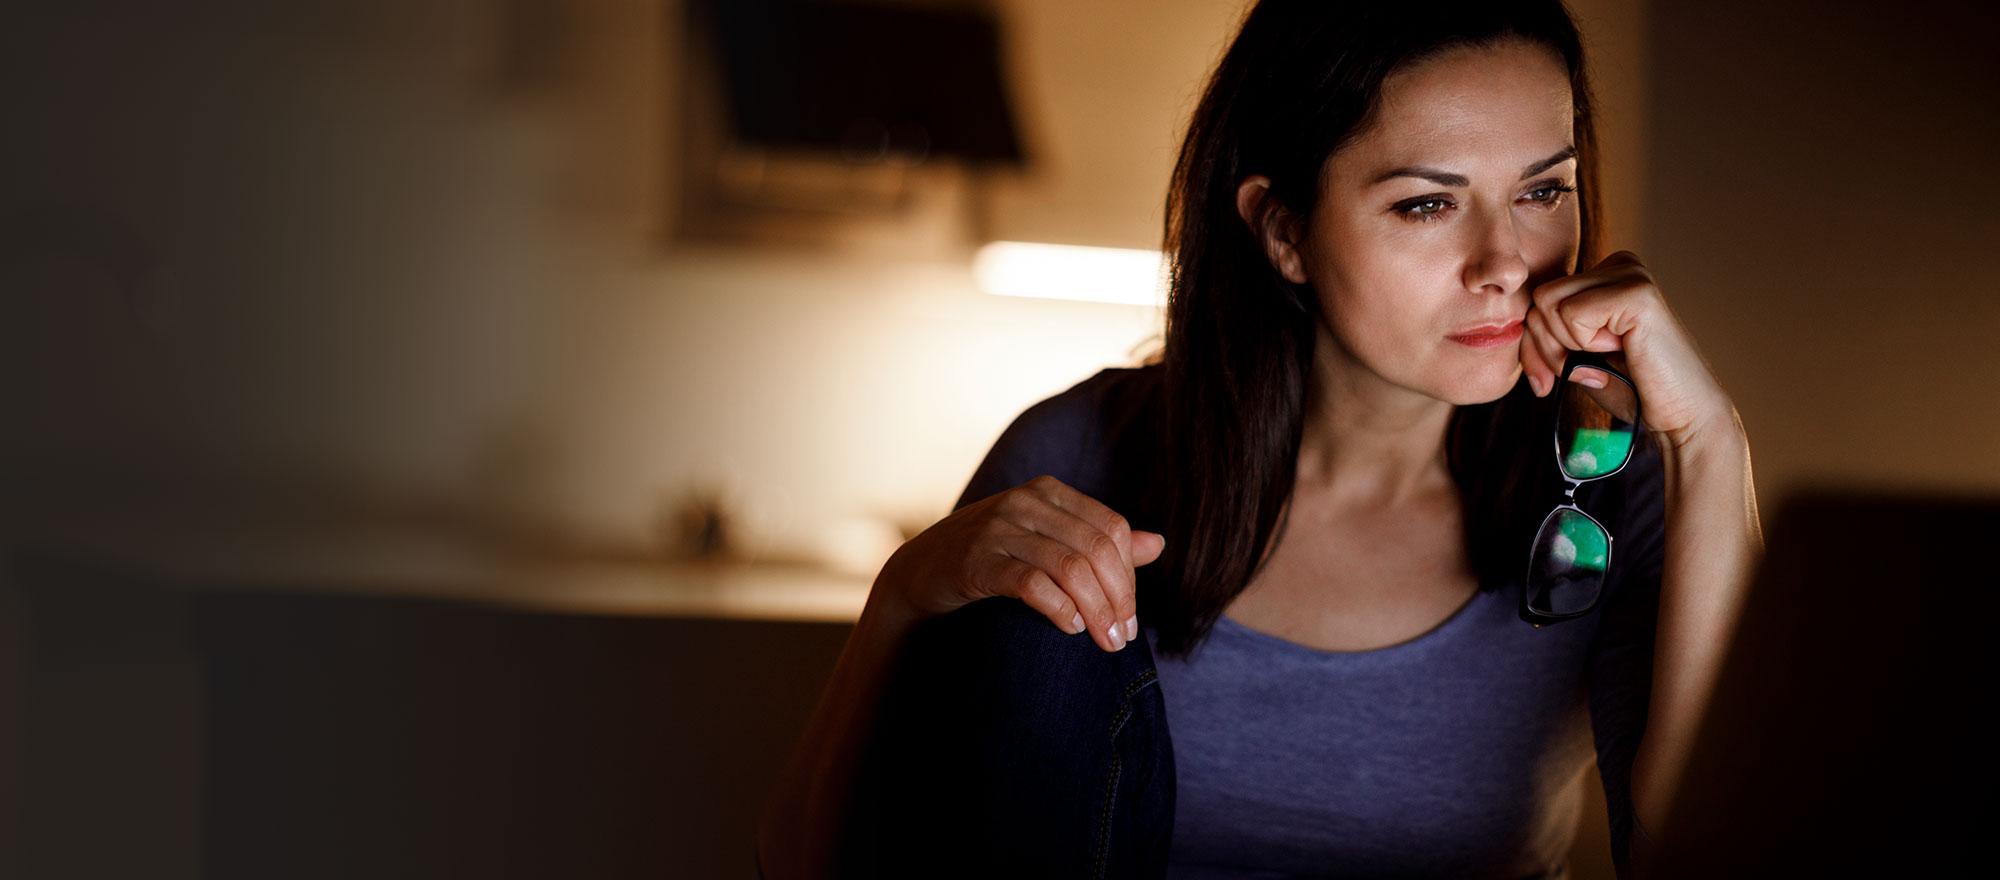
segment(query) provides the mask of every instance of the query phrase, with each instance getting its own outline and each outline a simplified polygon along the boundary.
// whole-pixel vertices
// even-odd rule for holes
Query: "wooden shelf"
[[[20,546],[124,570],[170,586],[199,590],[258,591],[447,599],[560,613],[853,623],[865,603],[872,579],[797,561],[685,562],[544,557],[517,554],[489,539],[444,527],[368,523],[284,525],[236,520],[121,514],[41,522]]]

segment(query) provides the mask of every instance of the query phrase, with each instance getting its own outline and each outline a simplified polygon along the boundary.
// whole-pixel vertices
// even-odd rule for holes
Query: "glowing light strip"
[[[1010,296],[1073,300],[1156,307],[1164,306],[1169,263],[1161,251],[1002,241],[987,244],[977,252],[973,265],[974,281],[982,292]]]

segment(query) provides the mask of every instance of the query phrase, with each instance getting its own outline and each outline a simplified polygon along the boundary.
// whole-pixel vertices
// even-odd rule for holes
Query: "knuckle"
[[[1096,560],[1114,562],[1122,565],[1122,559],[1119,552],[1117,541],[1110,535],[1103,532],[1097,532],[1088,541],[1088,555]]]
[[[1025,590],[1015,598],[1044,615],[1052,619],[1056,610],[1056,605],[1046,591],[1037,587]]]
[[[952,583],[961,595],[975,599],[984,593],[984,585],[980,570],[974,565],[969,557],[959,561],[952,570]]]
[[[975,552],[991,551],[1006,555],[1005,544],[1012,534],[1020,531],[1019,527],[1013,525],[1005,519],[992,518],[973,526],[971,542]]]
[[[1136,600],[1131,589],[1126,586],[1122,585],[1114,594],[1111,604],[1117,620],[1122,621],[1133,614],[1136,609]]]
[[[1063,594],[1058,593],[1051,598],[1049,607],[1053,609],[1050,616],[1060,630],[1066,633],[1082,632],[1082,629],[1073,629],[1072,624],[1080,615],[1080,609]]]
[[[1048,587],[1041,590],[1040,594],[1046,607],[1061,617],[1058,623],[1066,626],[1078,610],[1068,595],[1059,589]]]
[[[1058,572],[1069,582],[1080,582],[1090,575],[1091,566],[1086,558],[1073,550],[1062,552],[1056,564]]]
[[[1008,528],[1004,520],[996,517],[987,517],[970,524],[970,533],[975,542],[981,544],[990,544],[995,542],[1003,536]]]
[[[1132,530],[1128,519],[1124,516],[1114,512],[1110,518],[1109,525],[1111,532],[1114,536],[1122,534],[1129,536]]]
[[[1007,580],[1010,595],[1018,597],[1025,597],[1033,594],[1038,580],[1038,573],[1033,567],[1022,564],[1014,566]]]
[[[1024,491],[1022,487],[1016,487],[1001,494],[995,505],[996,512],[1008,515],[1016,515],[1027,509],[1030,503],[1029,493]]]

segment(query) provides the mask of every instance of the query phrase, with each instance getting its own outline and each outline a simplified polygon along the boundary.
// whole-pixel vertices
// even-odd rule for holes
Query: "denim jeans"
[[[988,598],[926,621],[914,631],[887,684],[876,731],[864,754],[837,861],[841,876],[1156,878],[1164,876],[1172,826],[1175,771],[1164,705],[1145,634],[1117,652],[1104,652],[1088,634],[1069,635],[1017,598]]]

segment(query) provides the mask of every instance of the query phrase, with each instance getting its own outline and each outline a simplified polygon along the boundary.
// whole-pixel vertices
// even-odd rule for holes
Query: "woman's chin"
[[[1448,389],[1450,395],[1444,399],[1456,405],[1474,405],[1491,403],[1504,397],[1517,388],[1523,386],[1524,371],[1518,367],[1504,374],[1467,376]]]

